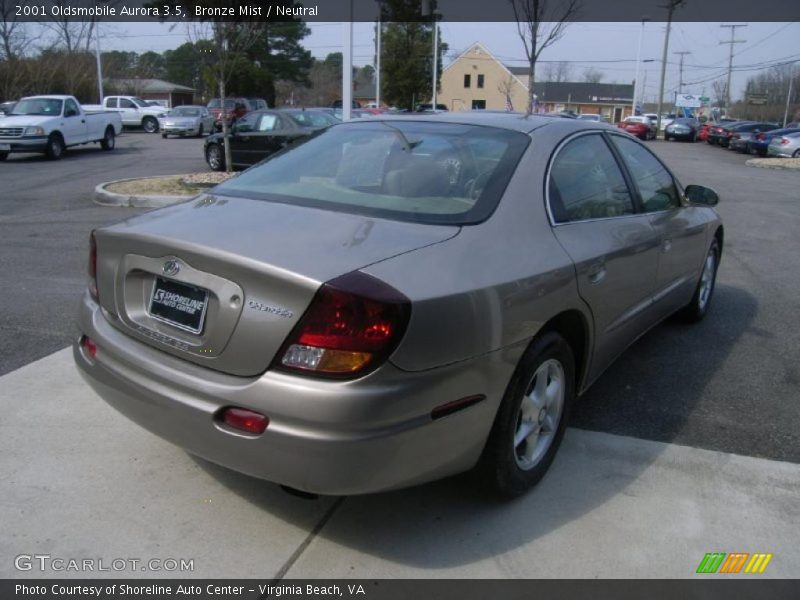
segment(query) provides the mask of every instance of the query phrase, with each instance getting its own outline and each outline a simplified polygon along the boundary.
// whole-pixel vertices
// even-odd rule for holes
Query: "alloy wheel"
[[[526,471],[534,468],[543,458],[554,441],[563,414],[566,384],[563,365],[557,359],[549,359],[541,364],[535,373],[520,404],[513,443],[515,460],[519,468]]]

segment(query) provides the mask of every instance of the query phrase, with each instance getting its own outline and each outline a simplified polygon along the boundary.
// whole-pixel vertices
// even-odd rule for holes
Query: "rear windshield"
[[[172,116],[182,116],[193,117],[200,116],[200,109],[194,107],[190,108],[186,107],[179,107],[168,113]]]
[[[431,224],[468,224],[482,221],[493,212],[530,138],[522,133],[493,128],[458,124],[411,121],[357,121],[330,127],[298,146],[274,156],[215,188],[214,193]]]
[[[302,127],[326,127],[330,125],[338,123],[339,121],[333,117],[321,111],[303,111],[301,112],[291,112],[287,114],[293,121]]]

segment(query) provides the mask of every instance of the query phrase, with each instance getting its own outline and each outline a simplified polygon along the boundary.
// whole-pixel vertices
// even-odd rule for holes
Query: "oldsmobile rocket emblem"
[[[163,274],[169,276],[173,276],[177,274],[180,270],[180,265],[178,261],[172,259],[165,262],[162,268]]]

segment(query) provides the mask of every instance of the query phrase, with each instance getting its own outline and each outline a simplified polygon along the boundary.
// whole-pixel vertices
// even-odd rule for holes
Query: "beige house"
[[[441,77],[441,90],[437,96],[437,103],[445,104],[450,111],[457,111],[477,109],[506,110],[507,96],[515,110],[525,110],[528,90],[526,84],[527,77],[519,77],[500,62],[480,43],[475,43],[452,62],[443,71]]]
[[[528,67],[509,67],[501,63],[481,43],[475,43],[446,67],[442,73],[441,86],[437,101],[447,106],[452,111],[480,109],[493,110],[506,110],[509,99],[513,110],[523,111],[527,108],[528,88]],[[632,114],[633,85],[626,84],[571,82],[543,82],[536,84],[537,110],[544,112],[570,111],[579,114],[601,114],[608,122],[617,122]]]

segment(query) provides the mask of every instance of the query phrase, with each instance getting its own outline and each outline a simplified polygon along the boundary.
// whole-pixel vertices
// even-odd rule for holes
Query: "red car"
[[[617,124],[618,128],[622,129],[635,136],[643,140],[655,139],[656,135],[656,126],[649,118],[641,116],[630,116]]]
[[[232,97],[224,99],[224,110],[227,116],[229,126],[234,122],[246,114],[253,110],[248,100],[242,97]],[[207,107],[209,111],[215,120],[215,127],[218,132],[222,129],[222,121],[223,105],[218,98],[213,98],[208,102]]]
[[[710,122],[702,124],[698,133],[698,139],[701,141],[707,141],[708,136],[709,132],[709,128],[713,125]]]

